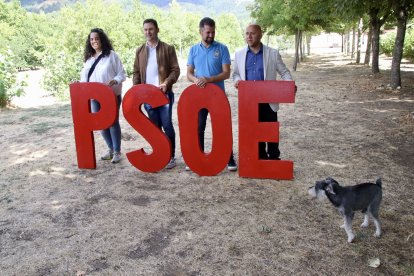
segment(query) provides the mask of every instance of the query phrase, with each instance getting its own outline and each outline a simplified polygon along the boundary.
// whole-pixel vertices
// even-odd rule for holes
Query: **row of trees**
[[[327,0],[323,1],[313,0],[255,0],[255,4],[251,7],[252,15],[259,22],[266,27],[267,31],[275,34],[287,32],[296,36],[296,62],[300,62],[299,53],[301,46],[303,33],[310,35],[322,31],[344,34],[357,26],[358,30],[358,40],[363,32],[368,28],[369,41],[367,50],[369,58],[371,49],[372,49],[372,73],[379,73],[380,35],[381,27],[387,22],[397,27],[397,33],[394,46],[391,73],[391,87],[396,88],[401,85],[400,67],[403,51],[407,22],[413,16],[414,10],[414,1],[410,0]],[[357,62],[359,62],[359,55],[357,54]],[[361,53],[358,48],[356,53]],[[356,44],[360,47],[360,41]]]
[[[145,42],[142,27],[143,20],[147,18],[154,18],[158,21],[160,29],[160,38],[164,41],[175,46],[179,56],[185,57],[190,47],[199,41],[198,24],[203,14],[185,12],[177,2],[173,1],[167,10],[161,9],[155,6],[143,5],[137,0],[132,5],[124,6],[122,2],[98,0],[89,0],[65,7],[54,13],[44,14],[29,13],[21,7],[19,1],[14,1],[10,3],[0,0],[0,54],[3,59],[8,59],[18,70],[22,69],[42,67],[46,70],[43,84],[47,90],[60,97],[67,97],[68,85],[72,80],[79,79],[79,73],[83,64],[83,53],[87,37],[92,28],[99,27],[105,30],[111,40],[125,67],[128,74],[131,76],[136,48]],[[223,13],[214,17],[217,25],[216,39],[226,44],[231,52],[244,44],[241,27],[241,23],[233,13]],[[3,93],[4,103],[8,102],[13,95]]]
[[[145,41],[142,30],[142,23],[145,18],[155,18],[160,23],[160,39],[175,46],[179,55],[185,58],[191,45],[199,41],[198,23],[203,14],[187,12],[174,0],[167,10],[142,4],[138,1],[129,2],[121,1],[88,0],[69,5],[56,12],[47,14],[42,13],[38,14],[28,12],[22,8],[19,1],[7,2],[0,0],[0,105],[5,106],[12,97],[21,94],[24,83],[16,81],[16,70],[43,67],[45,70],[44,87],[57,96],[67,97],[68,83],[79,78],[79,74],[83,62],[82,58],[87,36],[92,27],[101,27],[107,32],[129,75],[132,71],[135,49]],[[412,0],[256,0],[250,8],[251,15],[263,26],[269,35],[289,34],[295,36],[296,62],[300,61],[300,53],[304,45],[309,45],[311,36],[322,31],[344,34],[356,28],[359,36],[368,29],[372,43],[372,72],[379,72],[378,64],[380,27],[386,23],[399,26],[393,56],[393,73],[396,79],[392,87],[400,86],[399,67],[406,24],[412,14],[413,6]],[[249,22],[248,18],[242,23],[233,13],[222,13],[214,17],[217,24],[217,40],[227,44],[231,52],[244,45],[242,28]],[[359,62],[360,49],[357,49],[357,62]],[[414,30],[412,36],[414,41]]]

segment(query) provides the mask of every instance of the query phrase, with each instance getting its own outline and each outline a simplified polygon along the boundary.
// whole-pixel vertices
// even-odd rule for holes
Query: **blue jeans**
[[[152,108],[149,104],[144,104],[144,107],[148,114],[149,119],[156,125],[161,129],[162,128],[169,139],[171,143],[172,147],[172,158],[176,157],[175,156],[175,132],[174,127],[172,121],[172,112],[174,100],[174,95],[172,91],[168,91],[167,93],[169,104],[164,105],[156,108]]]
[[[121,148],[121,130],[119,122],[119,113],[120,105],[122,100],[122,96],[118,94],[117,99],[117,103],[118,115],[114,123],[110,128],[102,130],[101,134],[105,141],[109,149],[115,152],[120,152]],[[98,101],[92,99],[91,104],[91,109],[94,114],[100,110],[100,105]]]

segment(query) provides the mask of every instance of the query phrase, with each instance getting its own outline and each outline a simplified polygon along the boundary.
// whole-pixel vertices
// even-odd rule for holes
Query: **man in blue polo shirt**
[[[203,89],[207,83],[213,83],[220,87],[225,92],[224,80],[230,78],[230,67],[231,63],[230,56],[227,46],[216,41],[214,41],[215,33],[215,23],[213,19],[206,17],[199,22],[199,30],[202,41],[195,45],[190,50],[187,65],[187,79]],[[198,130],[200,147],[204,150],[204,137],[208,113],[208,109],[201,109],[198,116],[199,116]],[[228,164],[228,171],[236,171],[237,167],[232,152]],[[188,165],[185,170],[189,170]]]

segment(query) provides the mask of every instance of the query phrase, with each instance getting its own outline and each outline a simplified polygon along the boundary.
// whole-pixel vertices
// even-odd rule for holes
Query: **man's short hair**
[[[215,27],[215,21],[212,19],[208,17],[204,17],[203,20],[202,18],[199,24],[199,27],[200,29],[204,27],[206,25],[212,27],[216,28]]]
[[[151,23],[156,27],[154,28],[158,29],[158,25],[156,20],[151,18],[150,19],[146,19],[143,21],[143,25],[147,23]]]

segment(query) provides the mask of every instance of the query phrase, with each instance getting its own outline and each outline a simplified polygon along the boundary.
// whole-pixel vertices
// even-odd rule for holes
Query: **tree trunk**
[[[372,28],[370,23],[369,29],[367,37],[367,45],[365,54],[365,58],[364,63],[365,65],[369,65],[371,55],[372,39]]]
[[[298,50],[299,42],[299,31],[298,29],[295,35],[295,55],[293,67],[293,71],[296,71],[299,58],[299,48]]]
[[[344,50],[345,41],[345,37],[343,32],[341,35],[342,40],[341,51],[344,55],[345,48]]]
[[[358,64],[360,63],[361,55],[361,38],[363,25],[363,21],[362,18],[360,18],[358,26],[357,46],[356,57],[356,63]]]
[[[309,36],[306,36],[307,53],[308,57],[310,54],[310,47],[312,36],[308,35]]]
[[[398,10],[396,10],[397,26],[397,32],[393,54],[392,64],[391,69],[391,87],[394,89],[402,85],[401,84],[400,67],[403,54],[403,48],[405,37],[406,28],[408,15],[407,12],[406,7],[402,6],[403,7],[398,7]]]
[[[348,30],[346,36],[346,56],[348,56],[350,52],[350,30]]]
[[[380,28],[381,26],[380,21],[378,17],[378,9],[371,9],[370,14],[371,23],[372,27],[372,73],[379,73],[379,48],[380,32]]]
[[[348,36],[346,32],[344,34],[344,52],[343,50],[344,56],[347,56],[348,54],[348,38],[347,40]]]
[[[303,61],[303,39],[302,37],[303,33],[304,32],[300,31],[299,38],[299,44],[300,56],[299,63]]]
[[[355,24],[352,29],[352,40],[351,44],[352,42],[351,49],[351,59],[354,59],[355,53],[355,36],[356,38]]]

